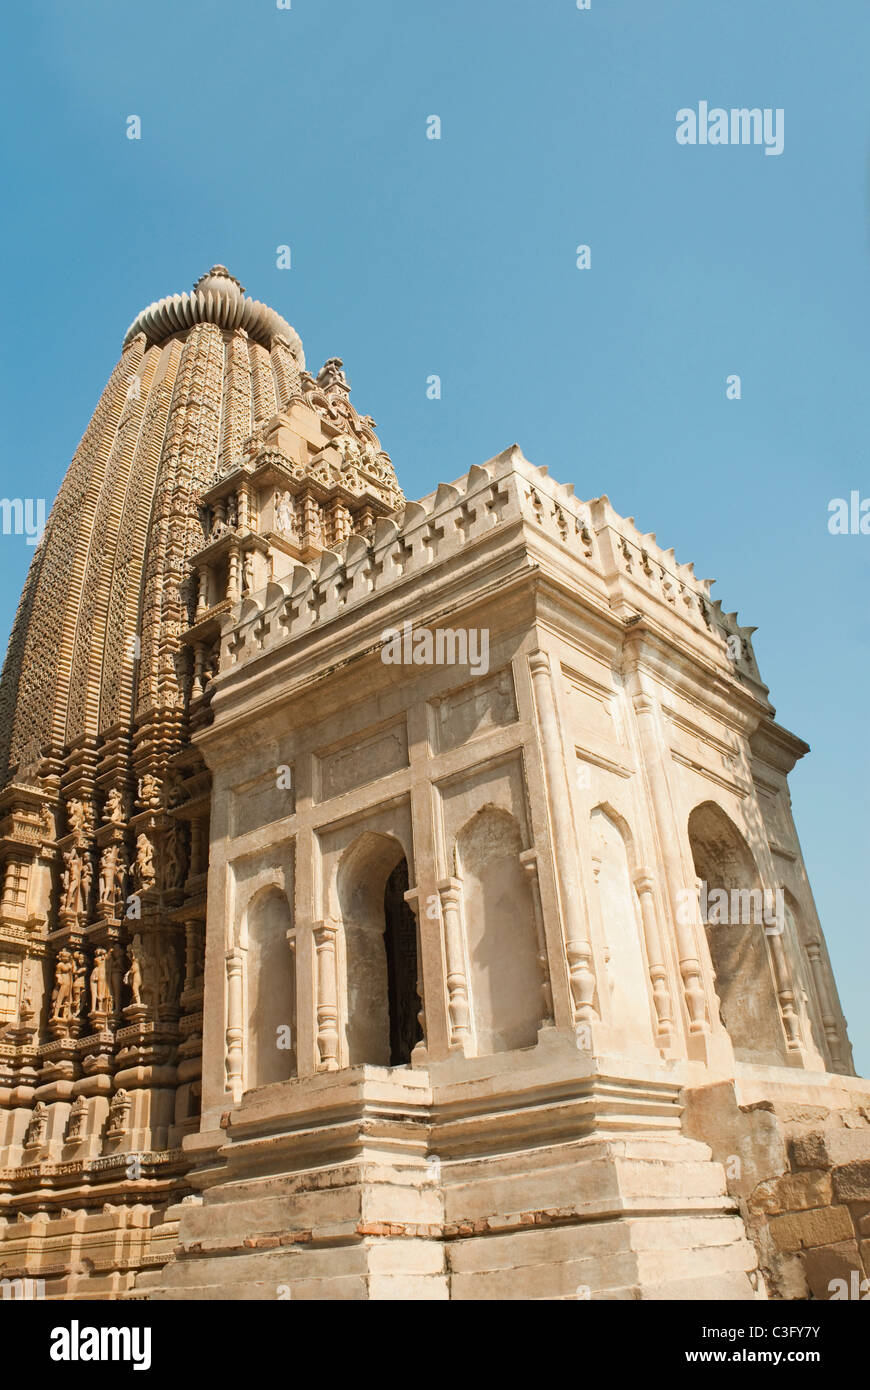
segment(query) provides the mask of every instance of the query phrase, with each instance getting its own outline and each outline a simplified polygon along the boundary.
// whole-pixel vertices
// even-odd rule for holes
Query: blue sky
[[[53,497],[115,360],[128,322],[150,301],[186,288],[216,260],[297,327],[314,371],[328,355],[343,356],[358,408],[374,415],[408,496],[422,495],[514,442],[585,498],[602,494],[718,584],[713,593],[757,628],[756,652],[780,720],[813,746],[792,777],[794,810],[861,1070],[869,1074],[867,887],[868,537],[827,534],[828,500],[870,488],[867,477],[870,256],[868,185],[870,11],[864,1],[740,0],[715,5],[689,0],[592,0],[589,12],[569,0],[294,0],[288,11],[267,0],[49,2],[5,8],[3,265],[5,272],[0,421],[4,494]],[[768,158],[760,147],[680,147],[675,138],[677,109],[709,105],[783,108],[784,153]],[[31,551],[20,536],[0,543],[0,634],[5,642]],[[742,400],[726,400],[725,377],[740,374]],[[575,246],[591,246],[591,270],[576,270]],[[441,141],[424,138],[429,114],[443,120]],[[443,399],[427,400],[426,378],[441,375]],[[276,247],[291,245],[292,270],[276,268]],[[128,115],[142,118],[142,140],[126,139]]]

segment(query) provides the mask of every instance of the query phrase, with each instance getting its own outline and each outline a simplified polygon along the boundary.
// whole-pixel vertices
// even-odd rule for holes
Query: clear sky
[[[586,498],[602,494],[717,585],[713,593],[758,629],[755,650],[780,720],[813,745],[792,776],[794,810],[861,1071],[870,1075],[866,706],[870,536],[828,534],[828,502],[856,490],[868,497],[870,245],[868,207],[870,9],[864,0],[729,0],[594,0],[585,12],[572,0],[298,0],[187,0],[46,2],[3,7],[4,319],[0,421],[4,494],[53,497],[137,311],[221,262],[300,331],[313,370],[329,355],[343,356],[357,406],[374,417],[408,496],[422,495],[514,442]],[[700,104],[784,110],[784,151],[772,157],[760,146],[679,146],[675,112]],[[0,537],[0,636],[5,640],[32,550],[21,537]],[[442,376],[442,400],[427,400],[426,378]],[[726,399],[728,375],[740,374],[742,399]],[[442,118],[442,140],[426,139],[428,116]],[[577,245],[591,246],[591,269],[577,270]],[[292,269],[276,268],[280,245],[291,246]],[[127,139],[128,116],[141,117],[141,140]]]

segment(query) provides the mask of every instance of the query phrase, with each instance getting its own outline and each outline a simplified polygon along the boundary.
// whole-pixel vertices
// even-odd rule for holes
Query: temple
[[[745,627],[711,598],[711,586],[601,498],[582,501],[514,446],[416,501],[406,501],[371,417],[357,414],[340,358],[309,374],[297,332],[217,265],[188,293],[159,301],[139,314],[63,482],[23,590],[0,686],[0,1277],[5,1295],[30,1279],[54,1299],[790,1299],[831,1297],[832,1281],[870,1274],[870,1083],[856,1077],[838,995],[792,817],[787,776],[808,747],[778,724]]]

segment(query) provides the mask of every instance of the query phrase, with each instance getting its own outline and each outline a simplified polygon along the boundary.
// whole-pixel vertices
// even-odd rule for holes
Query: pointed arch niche
[[[541,970],[534,904],[528,875],[520,857],[524,849],[520,830],[512,814],[487,804],[462,827],[456,842],[456,872],[462,886],[462,904],[469,969],[469,990],[478,1056],[534,1045],[542,1022]]]
[[[737,1060],[781,1066],[787,1055],[763,920],[731,922],[731,894],[735,891],[763,889],[752,850],[738,829],[718,804],[709,800],[695,807],[689,816],[688,831],[697,880],[707,889],[708,913],[705,929],[720,1005],[720,1018],[731,1038]],[[728,893],[728,922],[715,921],[716,889]]]
[[[613,1025],[635,1042],[651,1044],[655,1041],[649,970],[643,939],[643,924],[640,905],[634,883],[638,868],[632,835],[625,820],[608,805],[602,804],[591,810],[590,821],[593,873],[600,926],[606,949],[605,971],[608,984]]]
[[[294,943],[287,939],[294,923],[285,892],[275,884],[263,888],[251,899],[246,911],[241,942],[245,949],[247,1009],[245,1063],[246,1090],[286,1079],[296,1074],[296,976]]]
[[[348,1063],[393,1066],[410,1064],[412,1051],[423,1036],[421,1003],[419,993],[418,951],[416,918],[405,900],[409,875],[405,850],[397,838],[379,832],[365,831],[347,848],[339,864],[335,883],[344,937],[346,988],[346,1039]]]

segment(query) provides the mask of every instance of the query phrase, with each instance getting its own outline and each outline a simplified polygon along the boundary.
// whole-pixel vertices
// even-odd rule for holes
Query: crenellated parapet
[[[574,496],[574,488],[551,479],[546,467],[536,467],[514,446],[455,482],[441,484],[436,491],[385,516],[338,543],[319,547],[311,559],[297,547],[292,565],[272,563],[267,583],[233,594],[221,613],[221,671],[256,658],[264,651],[311,632],[431,570],[468,554],[494,533],[522,527],[543,567],[562,572],[599,606],[616,613],[627,627],[642,618],[669,630],[685,631],[687,645],[702,644],[727,674],[744,676],[764,696],[750,640],[753,628],[739,626],[736,613],[723,614],[720,601],[711,599],[711,580],[698,580],[691,564],[679,564],[672,550],[661,549],[653,533],[641,534],[631,518],[621,518],[605,496],[586,502]],[[283,464],[290,472],[294,466],[289,456]]]

